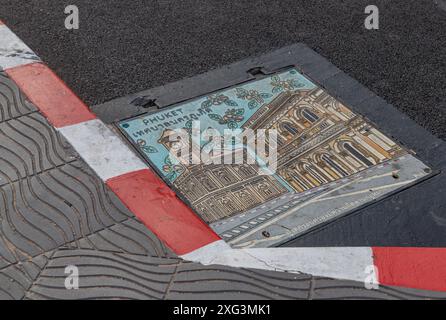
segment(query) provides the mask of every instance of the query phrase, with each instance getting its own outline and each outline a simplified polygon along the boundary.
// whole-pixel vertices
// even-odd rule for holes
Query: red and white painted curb
[[[200,262],[207,265],[214,264],[245,268],[251,268],[298,273],[302,273],[331,278],[357,281],[377,284],[398,286],[437,291],[446,291],[446,248],[358,247],[341,247],[283,248],[226,249],[226,243],[219,241],[183,256],[184,259]]]
[[[78,97],[45,65],[39,61],[29,48],[0,21],[0,67],[21,89],[47,119],[71,144],[84,160],[134,214],[173,251],[184,259],[205,264],[217,264],[245,268],[251,268],[309,274],[318,276],[380,284],[402,286],[429,290],[446,291],[446,248],[405,248],[353,247],[233,249],[226,243],[186,205],[173,192],[127,145],[115,131],[100,121]]]

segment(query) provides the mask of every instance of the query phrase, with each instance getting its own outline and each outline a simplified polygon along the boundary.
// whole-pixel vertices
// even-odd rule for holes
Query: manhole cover
[[[293,68],[170,107],[119,122],[118,126],[149,163],[189,206],[225,240],[234,247],[264,247],[277,245],[321,224],[359,208],[409,185],[430,174],[430,169],[401,146]],[[256,144],[251,148],[244,145],[243,140],[232,139],[230,144],[224,132],[244,133],[249,129],[255,133]],[[267,167],[265,157],[254,156],[255,162],[249,163],[247,155],[261,143],[266,144],[264,156],[271,156],[271,152],[275,152],[277,158],[271,157]],[[189,134],[190,149],[189,162],[178,157],[178,150],[184,147],[185,138],[178,135],[178,128]],[[222,163],[203,161],[202,156],[205,152],[215,159],[216,154],[208,151],[215,147],[216,140],[221,148],[221,154],[217,154]],[[208,139],[203,133],[208,128],[221,133],[222,140]],[[242,162],[234,162],[237,152],[242,154]],[[229,153],[232,163],[223,161]],[[278,135],[276,140],[270,140],[273,135],[271,131]],[[194,129],[200,130],[196,136]]]

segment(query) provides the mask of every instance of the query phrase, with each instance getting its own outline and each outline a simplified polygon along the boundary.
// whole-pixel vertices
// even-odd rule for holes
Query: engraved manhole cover
[[[189,206],[225,240],[234,247],[265,247],[278,245],[308,230],[403,188],[430,174],[430,169],[401,146],[301,74],[295,68],[208,95],[175,106],[119,122],[118,126],[149,163]],[[272,171],[265,170],[265,163],[256,158],[255,164],[245,160],[249,148],[237,146],[237,142],[225,145],[225,138],[221,140],[223,156],[243,151],[242,163],[204,163],[193,158],[214,143],[202,135],[195,136],[191,133],[198,121],[200,132],[211,128],[223,133],[228,131],[245,132],[248,128],[255,132],[272,130],[277,133],[276,143],[266,148],[266,156],[273,148],[277,155]],[[191,150],[190,162],[183,161],[174,155],[183,144],[175,129],[183,129],[190,133],[191,141],[200,147]],[[254,136],[268,145],[270,134]]]

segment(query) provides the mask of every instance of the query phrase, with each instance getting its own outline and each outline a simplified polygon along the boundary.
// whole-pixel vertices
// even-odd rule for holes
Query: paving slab
[[[2,218],[0,239],[3,252],[1,260],[13,262],[11,254],[18,252],[26,256],[34,256],[50,250],[127,219],[133,216],[90,170],[83,162],[77,161],[44,172],[0,187],[0,214]]]
[[[0,269],[0,299],[30,299],[35,300],[58,299],[130,299],[134,300],[147,299],[217,300],[300,299],[371,299],[378,300],[401,299],[446,299],[446,293],[382,286],[378,289],[366,289],[363,283],[322,278],[303,274],[294,274],[230,268],[222,266],[203,266],[193,263],[185,263],[175,258],[162,258],[144,255],[93,249],[80,249],[67,246],[10,266]],[[79,273],[79,289],[66,290],[65,283],[67,266],[77,266]]]
[[[31,260],[16,264],[0,269],[0,300],[16,300],[23,299],[26,293],[38,277],[48,261],[48,256],[42,255]]]
[[[33,112],[38,110],[32,105],[20,91],[17,87],[15,83],[8,78],[4,72],[0,72],[0,122],[2,122],[23,115]]]
[[[61,249],[54,253],[37,280],[29,290],[26,299],[160,299],[164,297],[179,260],[175,259],[165,259],[153,257],[81,249],[75,250],[65,250]],[[69,265],[77,266],[79,273],[79,289],[67,290],[65,286],[65,268]]]
[[[308,298],[311,283],[311,276],[307,275],[290,274],[255,270],[237,269],[220,266],[203,266],[199,264],[191,263],[183,263],[178,269],[168,295],[167,299],[182,299],[191,300],[210,299],[214,300],[223,299],[306,299]]]
[[[366,289],[363,283],[347,281],[336,280],[325,278],[314,277],[313,292],[312,290],[311,298],[316,300],[320,299],[327,300],[331,299],[372,300],[417,300],[446,299],[446,293],[442,292],[427,291],[404,288],[380,286],[379,289]]]
[[[184,263],[179,267],[175,276],[167,298],[192,300],[201,299],[302,299],[320,300],[335,299],[387,300],[396,299],[446,299],[446,293],[440,292],[428,291],[386,286],[381,286],[377,289],[367,289],[364,284],[360,282],[336,280],[327,278],[315,277],[303,274],[292,274],[253,270],[228,268],[220,266],[203,266],[191,263]]]
[[[148,255],[153,256],[175,256],[156,237],[133,216],[84,163],[65,140],[50,126],[45,118],[38,113],[36,108],[7,76],[3,71],[0,75],[0,124],[1,139],[0,156],[0,181],[2,229],[0,236],[0,268],[19,262],[64,245],[79,248],[94,248],[106,251]]]
[[[75,153],[66,142],[48,123],[43,116],[37,113],[34,113],[0,123],[0,138],[2,142],[0,146],[0,185],[23,178],[62,165],[75,159]]]
[[[68,248],[89,249],[111,252],[124,253],[136,255],[143,255],[166,258],[174,258],[177,256],[161,241],[140,222],[134,218],[129,218],[129,219],[100,231],[66,245]]]

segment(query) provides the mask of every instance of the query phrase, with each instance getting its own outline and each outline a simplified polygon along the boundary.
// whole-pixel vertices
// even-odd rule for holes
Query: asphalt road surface
[[[256,1],[252,0],[225,1],[219,0],[195,1],[148,1],[32,0],[28,1],[0,0],[0,18],[21,38],[88,104],[94,105],[125,95],[198,74],[238,60],[270,51],[283,46],[299,42],[305,43],[334,64],[406,114],[438,137],[446,140],[446,7],[443,0],[377,0],[373,2],[380,10],[380,30],[365,30],[364,25],[364,8],[371,3],[367,0],[311,0]],[[334,226],[329,231],[303,238],[295,244],[302,245],[438,245],[446,243],[445,237],[430,231],[430,224],[421,224],[424,212],[420,212],[418,216],[404,217],[404,213],[389,215],[386,221],[378,221],[382,218],[356,217],[353,223],[345,221]],[[66,30],[64,8],[71,3],[77,5],[80,11],[80,30]],[[407,231],[404,235],[389,232],[392,228],[379,227],[394,224]],[[430,218],[430,223],[446,224],[444,217]],[[355,230],[366,230],[370,223],[370,230],[360,237]]]
[[[134,0],[130,1],[111,0],[101,1],[77,0],[32,0],[28,1],[0,0],[0,17],[54,70],[88,103],[92,105],[200,73],[253,55],[257,55],[295,42],[304,42],[344,71],[406,113],[420,124],[441,138],[446,139],[446,15],[444,0],[412,0],[372,1],[380,9],[380,30],[368,30],[364,29],[364,8],[372,3],[368,0],[292,0],[270,1],[242,0],[232,1],[212,0],[200,1],[196,0],[184,1],[169,0],[155,1]],[[64,28],[64,8],[69,4],[76,4],[80,11],[80,29],[72,32]]]

